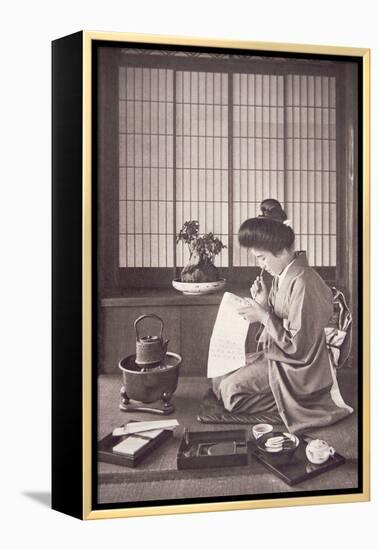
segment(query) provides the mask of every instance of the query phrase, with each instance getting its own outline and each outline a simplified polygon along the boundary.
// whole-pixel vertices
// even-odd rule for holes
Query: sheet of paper
[[[112,433],[113,436],[119,436],[153,430],[160,429],[173,429],[180,424],[178,422],[176,419],[171,419],[169,420],[143,421],[139,422],[131,422],[122,427],[115,428]]]
[[[249,322],[242,317],[238,312],[239,307],[246,306],[247,300],[239,297],[231,293],[225,292],[219,308],[210,343],[208,361],[207,377],[211,378],[223,375],[233,371],[245,365],[245,343],[247,334],[249,327]]]

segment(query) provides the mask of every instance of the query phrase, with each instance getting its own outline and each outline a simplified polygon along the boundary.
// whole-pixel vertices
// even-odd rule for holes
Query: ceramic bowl
[[[177,279],[172,281],[172,284],[175,289],[181,292],[186,295],[197,295],[208,294],[217,292],[221,290],[225,287],[226,283],[226,279],[221,279],[217,281],[211,282],[199,282],[201,283],[193,282],[183,282]]]
[[[261,437],[273,431],[273,427],[271,424],[263,423],[259,423],[261,424],[257,424],[252,427],[252,432],[255,439],[257,440]]]

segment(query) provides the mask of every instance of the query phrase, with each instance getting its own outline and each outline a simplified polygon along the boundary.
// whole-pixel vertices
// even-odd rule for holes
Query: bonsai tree
[[[186,282],[212,282],[220,279],[219,272],[214,263],[215,258],[225,246],[220,239],[211,232],[206,234],[199,234],[199,222],[195,220],[184,222],[175,242],[179,243],[181,241],[188,245],[190,254],[189,263],[183,269],[181,273],[181,281]]]

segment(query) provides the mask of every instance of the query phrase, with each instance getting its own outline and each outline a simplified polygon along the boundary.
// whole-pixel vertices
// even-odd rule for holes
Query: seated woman
[[[261,216],[246,220],[239,229],[239,243],[248,248],[258,261],[259,265],[274,277],[270,294],[261,276],[256,279],[251,287],[252,298],[249,305],[240,309],[239,313],[251,323],[260,322],[264,327],[260,337],[264,349],[247,356],[246,365],[231,373],[213,380],[213,391],[229,411],[254,413],[272,410],[278,411],[288,431],[297,432],[310,428],[329,425],[347,416],[353,410],[342,401],[328,354],[324,331],[333,312],[331,290],[316,272],[309,266],[304,252],[298,253],[294,251],[294,233],[291,227],[283,223],[287,217],[279,202],[273,199],[267,199],[261,203]]]

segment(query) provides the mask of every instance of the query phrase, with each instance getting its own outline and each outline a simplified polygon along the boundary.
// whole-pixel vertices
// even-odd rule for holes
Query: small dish
[[[295,452],[299,445],[299,440],[296,435],[285,432],[273,431],[262,436],[257,440],[256,444],[259,450],[267,456],[273,464],[281,464],[290,462]]]

